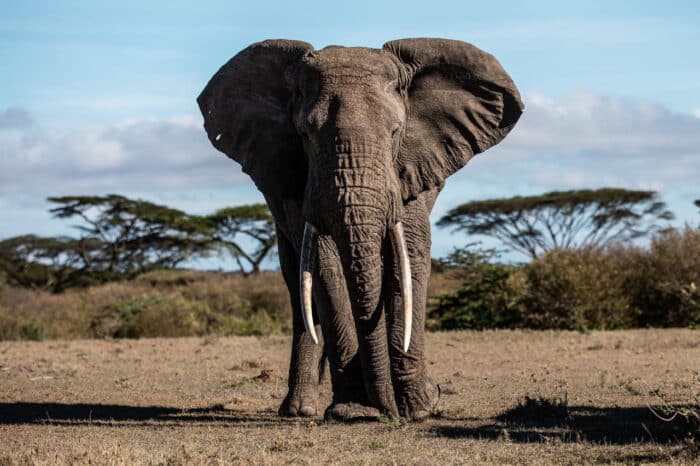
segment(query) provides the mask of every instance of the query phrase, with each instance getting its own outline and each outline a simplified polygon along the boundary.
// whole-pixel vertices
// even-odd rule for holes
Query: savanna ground
[[[439,406],[432,419],[416,425],[389,420],[348,425],[326,423],[321,419],[279,419],[275,411],[286,391],[286,371],[290,342],[286,336],[22,342],[0,342],[0,464],[29,463],[166,463],[352,463],[444,464],[453,463],[578,463],[605,462],[634,463],[662,462],[689,463],[697,462],[697,445],[688,441],[689,425],[680,417],[669,423],[658,418],[648,408],[668,402],[680,405],[690,403],[697,392],[700,363],[700,335],[697,331],[672,329],[596,332],[591,333],[507,331],[428,333],[427,350],[431,373],[443,390]],[[321,411],[330,399],[327,379],[322,387]]]

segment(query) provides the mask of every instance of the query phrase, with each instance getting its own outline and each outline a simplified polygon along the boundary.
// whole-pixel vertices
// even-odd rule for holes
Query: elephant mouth
[[[394,257],[398,267],[403,319],[403,351],[407,352],[410,346],[412,325],[413,307],[412,278],[410,261],[402,222],[397,222],[389,231]],[[306,331],[313,341],[318,345],[318,339],[313,321],[312,308],[313,270],[317,253],[318,234],[315,227],[307,221],[305,224],[300,257],[300,290],[302,317]]]

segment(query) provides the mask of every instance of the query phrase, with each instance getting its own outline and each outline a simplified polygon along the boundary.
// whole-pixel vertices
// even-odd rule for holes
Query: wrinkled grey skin
[[[523,107],[516,86],[494,57],[465,42],[440,39],[405,39],[386,43],[382,49],[329,47],[316,52],[308,42],[273,40],[252,44],[229,61],[213,77],[198,99],[212,145],[242,165],[264,195],[278,225],[280,266],[289,289],[293,312],[293,344],[289,376],[289,391],[279,411],[282,416],[317,416],[317,388],[322,351],[328,356],[334,399],[326,411],[326,418],[348,420],[381,415],[423,419],[437,403],[439,391],[427,373],[424,350],[426,288],[430,271],[430,212],[445,179],[468,162],[472,156],[500,142],[517,122]],[[319,233],[313,290],[314,314],[322,332],[324,345],[315,345],[304,330],[299,295],[299,255],[305,221],[313,225]],[[387,231],[399,221],[403,222],[411,265],[413,298],[412,335],[408,352],[402,350],[403,323],[398,272]]]

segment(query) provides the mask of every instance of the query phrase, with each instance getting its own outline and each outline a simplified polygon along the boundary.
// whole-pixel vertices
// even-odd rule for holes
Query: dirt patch
[[[639,330],[616,332],[462,332],[427,334],[430,373],[442,387],[442,399],[431,420],[418,424],[391,421],[348,425],[324,423],[321,419],[283,420],[274,414],[286,391],[286,376],[290,340],[286,337],[248,337],[28,342],[1,342],[0,352],[0,463],[232,463],[385,463],[414,464],[650,462],[694,463],[698,451],[689,441],[689,424],[682,418],[663,422],[648,409],[663,401],[686,407],[698,389],[696,372],[700,370],[700,332],[687,330]],[[323,384],[320,412],[330,400],[328,381]]]

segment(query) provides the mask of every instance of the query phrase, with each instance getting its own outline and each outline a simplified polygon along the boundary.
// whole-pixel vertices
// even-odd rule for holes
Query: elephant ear
[[[517,89],[513,81],[493,56],[466,42],[442,39],[403,39],[386,43],[383,48],[396,55],[406,67],[407,79],[408,121],[397,162],[402,185],[402,195],[405,200],[415,197],[421,192],[442,185],[447,177],[462,167],[475,155],[500,142],[518,121],[524,107]]]
[[[212,144],[220,151],[241,164],[244,172],[250,175],[256,185],[264,194],[285,199],[298,199],[302,197],[306,178],[306,163],[303,154],[303,146],[290,117],[290,108],[292,93],[285,78],[285,72],[307,52],[313,50],[313,46],[305,42],[286,40],[267,40],[249,46],[226,63],[211,79],[197,100],[204,119],[204,127]]]

